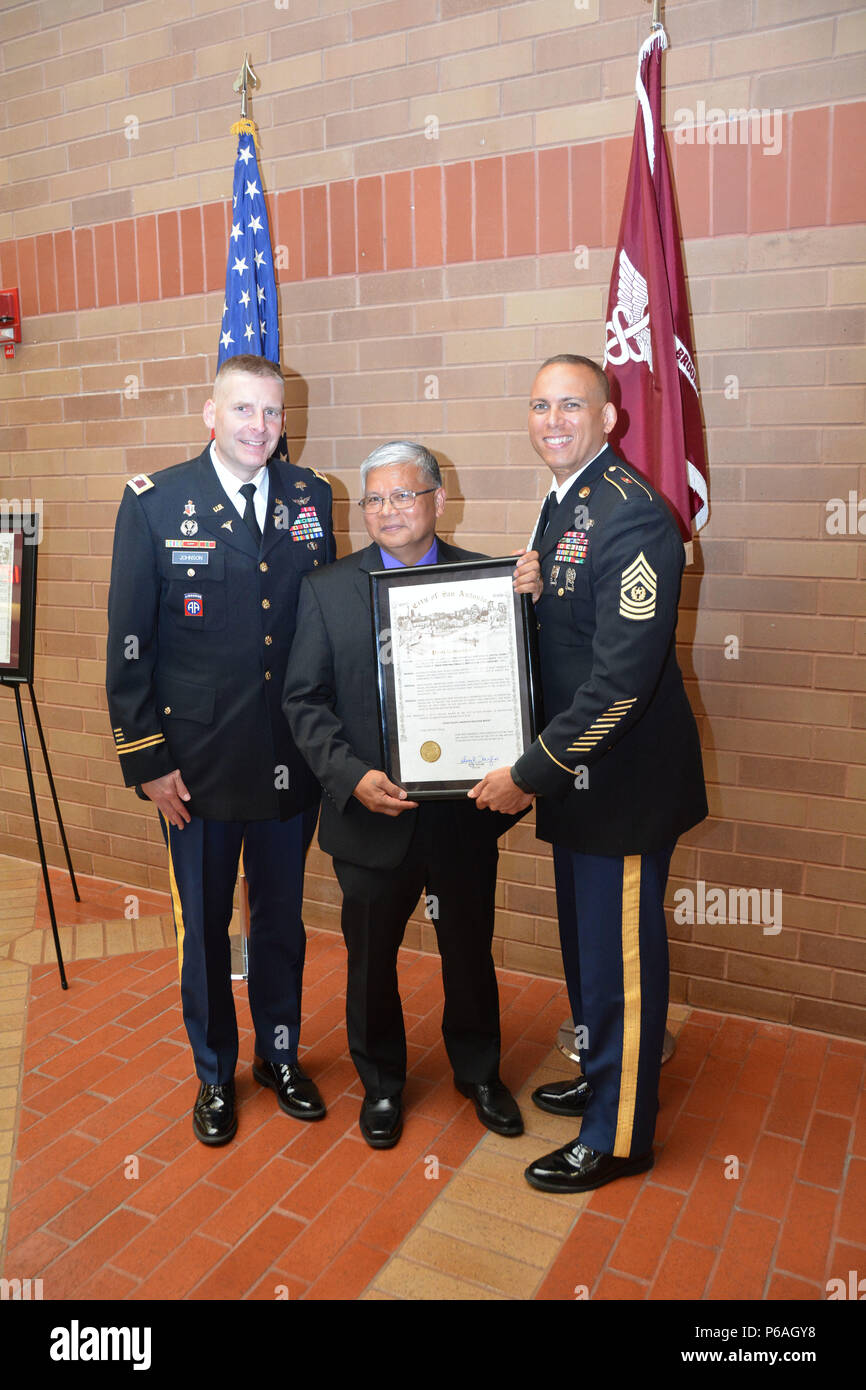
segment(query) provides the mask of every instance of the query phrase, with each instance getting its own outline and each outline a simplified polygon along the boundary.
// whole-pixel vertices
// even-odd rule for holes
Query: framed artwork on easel
[[[39,515],[11,509],[0,517],[0,681],[7,683],[17,682],[29,684],[33,682],[37,543],[40,526]]]

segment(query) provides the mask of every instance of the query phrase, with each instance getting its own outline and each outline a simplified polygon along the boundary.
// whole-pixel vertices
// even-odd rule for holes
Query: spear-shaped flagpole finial
[[[653,29],[662,27],[660,16],[660,0],[651,0],[653,6],[652,19],[652,27]],[[646,2],[650,4],[650,0]]]
[[[242,93],[241,112],[241,120],[247,120],[247,99],[248,81],[255,87],[259,85],[258,79],[249,61],[248,53],[245,53],[243,63],[238,76],[233,85],[234,91]]]

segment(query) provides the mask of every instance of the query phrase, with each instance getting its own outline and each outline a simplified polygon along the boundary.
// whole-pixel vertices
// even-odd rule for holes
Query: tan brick
[[[191,0],[145,0],[132,8],[124,6],[125,32],[130,35],[149,33],[166,25],[175,24],[193,15],[193,6]]]
[[[73,111],[121,98],[126,94],[127,78],[125,72],[105,74],[79,82],[72,83],[66,89],[66,100],[68,109]]]
[[[377,37],[373,39],[325,49],[322,55],[322,76],[325,81],[398,66],[406,62],[407,52],[406,36],[400,33]]]
[[[434,26],[427,26],[410,32],[407,57],[410,64],[451,53],[460,53],[473,48],[482,48],[499,43],[498,14],[495,10],[479,14],[440,23]]]
[[[98,337],[109,330],[119,333],[131,333],[139,327],[140,319],[140,310],[138,304],[84,311],[78,315],[78,332],[81,337]]]
[[[131,154],[128,159],[115,162],[112,166],[112,182],[115,187],[131,187],[135,189],[140,185],[159,179],[168,180],[173,177],[175,170],[175,155],[173,149],[145,155]]]
[[[599,98],[602,92],[601,70],[593,66],[573,70],[569,69],[554,73],[545,73],[521,79],[507,81],[502,88],[502,109],[504,114],[570,105],[577,101],[589,101]]]
[[[4,36],[7,41],[38,30],[41,22],[41,5],[36,2],[15,7],[15,11],[9,11],[4,19]]]
[[[516,328],[490,332],[470,332],[450,335],[446,338],[444,356],[446,365],[477,362],[482,363],[520,359],[530,360],[534,358],[534,334],[532,328]]]
[[[124,19],[121,11],[102,13],[70,22],[65,19],[59,31],[62,53],[68,53],[76,50],[102,46],[121,36],[124,31]]]
[[[440,59],[440,79],[444,90],[453,90],[477,84],[508,80],[523,74],[531,73],[533,68],[532,42],[508,43],[493,48]]]
[[[862,73],[862,59],[858,56],[836,58],[826,62],[807,64],[793,70],[777,73],[759,74],[754,78],[752,104],[760,108],[779,108],[783,110],[860,98],[863,94]]]
[[[60,29],[48,29],[36,34],[4,43],[4,66],[8,71],[18,67],[42,62],[60,53]]]
[[[492,1301],[500,1299],[502,1295],[495,1291],[413,1262],[396,1255],[390,1259],[376,1277],[376,1281],[369,1294],[363,1297],[426,1300]]]
[[[407,98],[415,98],[426,92],[434,94],[438,92],[438,63],[431,62],[424,64],[417,63],[394,69],[354,78],[351,84],[351,95],[343,103],[343,110],[350,105],[356,108]],[[324,85],[321,90],[328,91],[335,87],[342,91],[349,83]],[[329,105],[327,109],[341,109]]]
[[[861,304],[866,302],[866,270],[859,267],[831,267],[830,272],[828,299],[829,305],[844,304]]]
[[[747,77],[736,77],[726,79],[710,80],[704,79],[690,85],[681,85],[663,94],[663,122],[666,129],[683,125],[684,121],[687,125],[699,108],[697,103],[702,102],[704,109],[721,108],[726,111],[748,109],[754,104],[751,97],[751,80]],[[687,117],[683,117],[683,112],[689,113]]]
[[[600,138],[605,136],[629,134],[634,128],[634,99],[629,96],[539,112],[535,124],[537,146],[555,145]]]
[[[344,144],[351,145],[358,142],[378,139],[398,134],[403,135],[411,126],[408,102],[404,101],[364,109],[360,111],[342,112],[328,118],[326,124],[326,142],[324,137],[318,141],[315,147],[319,147],[324,143],[331,147]],[[274,147],[273,154],[291,152]],[[321,122],[316,122],[314,127],[321,132]],[[299,129],[295,125],[291,131]]]
[[[449,123],[459,124],[498,116],[500,108],[499,92],[494,86],[474,87],[456,92],[414,96],[409,102],[409,119],[404,129],[423,132],[428,115],[435,115],[442,124]],[[353,114],[345,119],[357,119],[357,115]]]
[[[747,568],[751,575],[794,575],[856,578],[857,560],[855,547],[841,540],[828,537],[823,541],[792,544],[782,541],[750,542],[747,546]]]
[[[598,288],[588,288],[556,289],[548,291],[535,291],[529,294],[513,294],[505,296],[505,322],[507,326],[540,323],[568,323],[598,320],[602,313],[602,291]]]
[[[863,52],[866,47],[866,15],[862,11],[858,13],[839,15],[836,21],[836,34],[834,52],[838,55]]]
[[[433,301],[416,306],[416,331],[423,333],[430,332],[448,332],[458,329],[473,329],[502,326],[504,319],[504,301],[501,297],[466,299],[445,299],[438,303]]]
[[[586,6],[579,8],[570,0],[533,0],[533,2],[502,9],[500,37],[502,42],[538,35],[552,34],[559,30],[570,32],[577,26],[595,24],[599,17],[599,0],[587,0]]]
[[[24,181],[65,171],[67,164],[66,149],[57,147],[31,151],[25,154],[12,156],[7,162],[8,176],[10,182]]]
[[[713,45],[713,71],[716,76],[723,77],[742,73],[746,74],[759,73],[778,67],[788,68],[801,63],[813,63],[833,53],[834,20],[827,19],[811,23],[792,23],[779,30],[761,34],[753,33],[741,38],[717,40]]]
[[[142,126],[151,121],[171,118],[174,114],[172,93],[169,89],[147,93],[139,92],[133,96],[125,96],[123,100],[110,103],[107,107],[107,120],[109,129],[118,129],[122,131],[126,129],[125,118],[134,114]],[[178,115],[184,114],[178,110]]]
[[[65,201],[39,208],[30,208],[14,215],[13,226],[15,236],[34,235],[49,231],[65,229],[69,225],[71,218],[71,208],[69,202]]]
[[[354,176],[354,172],[351,149],[339,149],[308,154],[301,154],[274,161],[273,188],[289,188],[312,184],[319,184]]]

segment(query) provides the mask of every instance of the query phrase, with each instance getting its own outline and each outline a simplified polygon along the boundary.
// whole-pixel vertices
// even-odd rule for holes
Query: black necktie
[[[253,500],[256,489],[255,485],[251,481],[240,488],[240,494],[245,498],[246,504],[242,518],[257,548],[261,546],[262,534],[257,521]]]
[[[541,539],[549,527],[555,523],[559,507],[559,503],[554,492],[552,491],[547,494],[540,514],[537,534],[539,539]]]

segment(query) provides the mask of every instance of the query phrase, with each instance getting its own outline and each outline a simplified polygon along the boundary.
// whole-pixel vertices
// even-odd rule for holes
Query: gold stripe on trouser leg
[[[168,854],[170,887],[175,920],[178,961],[179,980],[182,978],[184,927],[182,905],[174,871],[170,835],[170,827],[166,821],[166,838]]]
[[[639,927],[641,871],[641,855],[624,857],[623,869],[621,941],[622,947],[624,1008],[621,1076],[614,1155],[624,1157],[629,1155],[633,1132],[640,1047],[641,1021],[641,983]]]

